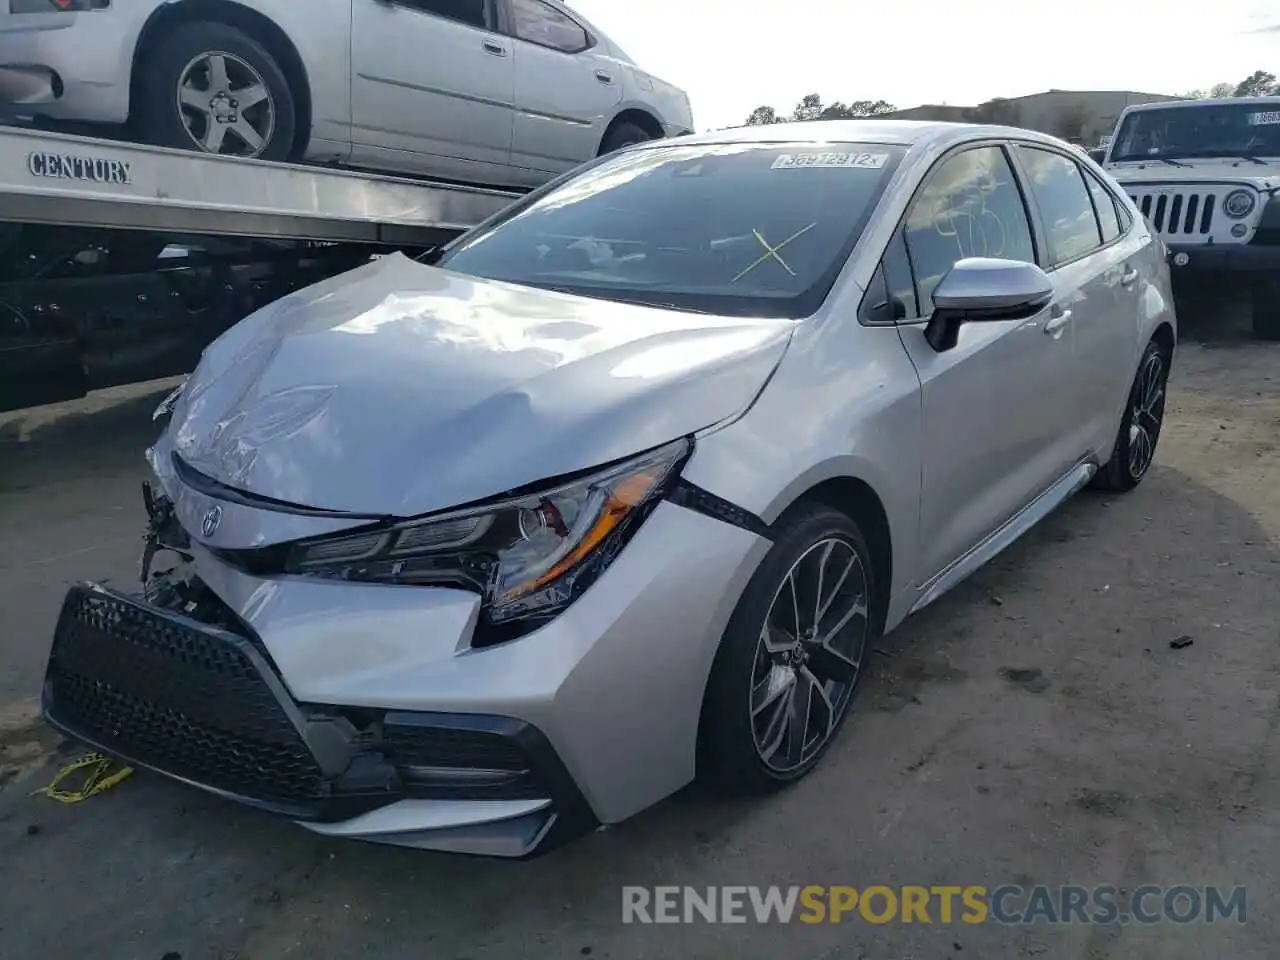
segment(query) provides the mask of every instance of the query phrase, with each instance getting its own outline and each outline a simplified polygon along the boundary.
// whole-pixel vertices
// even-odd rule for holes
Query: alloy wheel
[[[849,703],[863,660],[868,632],[868,580],[860,557],[850,540],[830,536],[813,544],[796,560],[774,594],[759,635],[751,677],[750,705],[753,736],[759,758],[771,771],[784,776],[800,769],[815,757],[831,739]]]
[[[177,91],[177,106],[188,136],[203,152],[248,158],[259,156],[270,142],[275,129],[276,109],[273,97],[262,75],[243,58],[224,52],[206,52],[192,59],[180,74]]]
[[[1158,352],[1151,352],[1139,373],[1130,419],[1129,436],[1129,472],[1133,480],[1139,480],[1149,468],[1152,462],[1163,419],[1165,400],[1165,366],[1163,356]]]

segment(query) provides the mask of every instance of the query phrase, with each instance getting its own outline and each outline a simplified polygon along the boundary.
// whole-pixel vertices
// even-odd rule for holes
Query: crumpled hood
[[[242,491],[313,508],[404,516],[444,509],[631,455],[734,416],[751,403],[781,358],[793,328],[790,321],[727,319],[575,297],[474,278],[422,265],[397,253],[284,298],[245,319],[209,347],[174,410],[167,437],[183,460],[203,474]]]

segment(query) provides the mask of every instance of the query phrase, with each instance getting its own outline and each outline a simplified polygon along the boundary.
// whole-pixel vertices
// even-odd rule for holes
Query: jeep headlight
[[[1253,212],[1257,202],[1255,192],[1245,189],[1237,189],[1228,194],[1223,202],[1223,211],[1230,218],[1239,220],[1244,218]]]
[[[288,546],[281,565],[287,574],[413,586],[449,586],[477,591],[484,597],[479,643],[510,639],[534,628],[563,610],[600,576],[645,516],[671,487],[691,449],[691,441],[684,439],[550,489],[469,509],[297,542]]]

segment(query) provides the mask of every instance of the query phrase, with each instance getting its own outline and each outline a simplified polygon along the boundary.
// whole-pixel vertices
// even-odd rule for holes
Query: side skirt
[[[1091,461],[1080,463],[987,537],[925,584],[908,615],[918,612],[957,585],[1009,546],[1087,484],[1097,471],[1097,464]]]

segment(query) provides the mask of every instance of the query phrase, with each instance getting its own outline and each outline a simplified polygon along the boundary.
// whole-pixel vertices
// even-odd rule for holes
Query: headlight
[[[1256,196],[1251,190],[1239,189],[1228,194],[1223,203],[1223,209],[1226,215],[1234,219],[1242,219],[1248,216],[1253,210],[1256,204]]]
[[[508,639],[524,633],[562,611],[602,573],[637,526],[674,482],[691,449],[691,441],[682,440],[552,489],[472,509],[291,544],[282,564],[286,573],[391,584],[452,586],[475,590],[484,596],[483,626],[499,628],[494,640]]]

